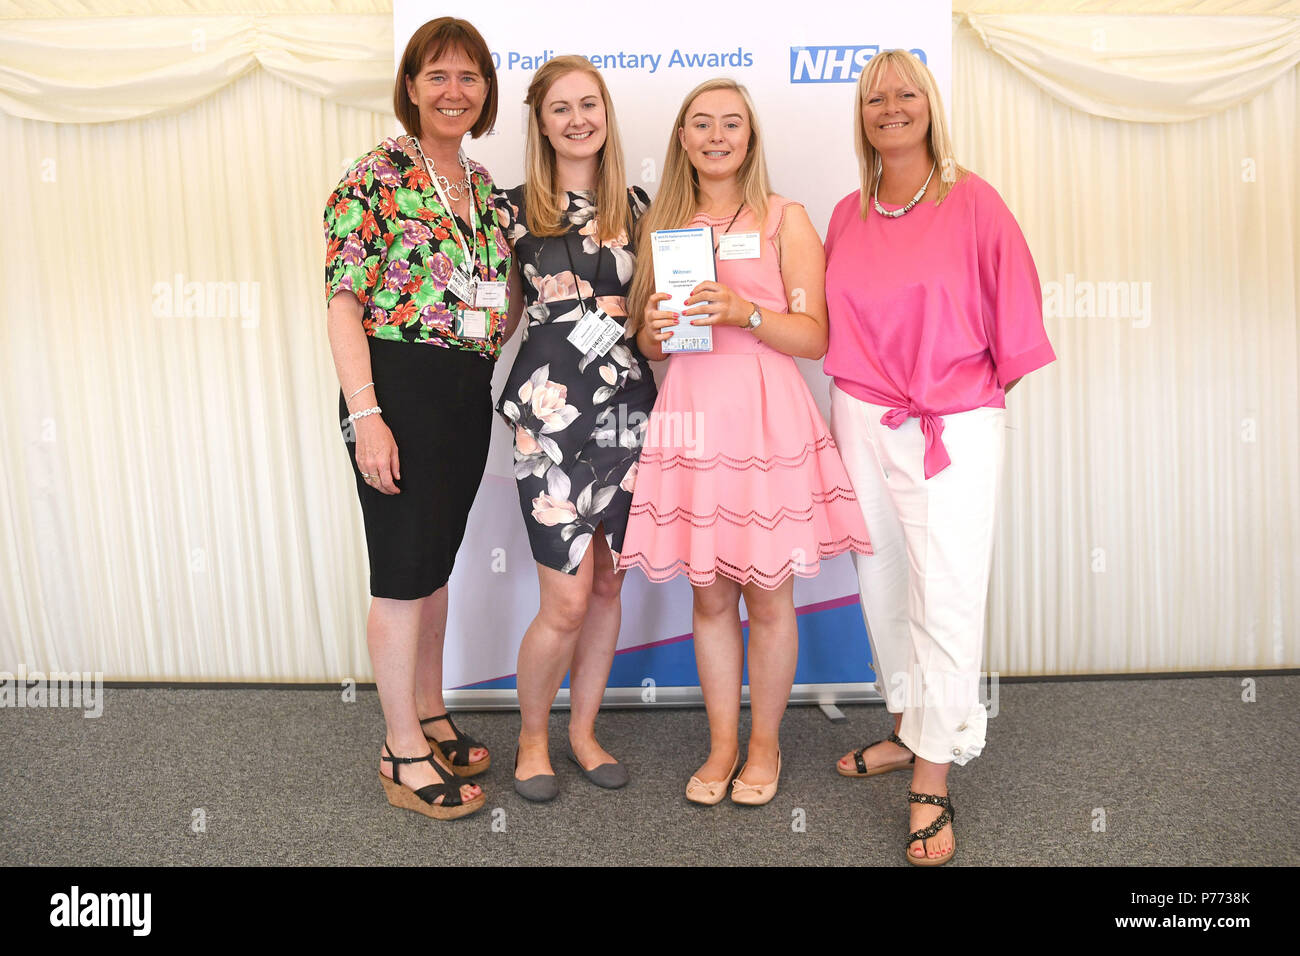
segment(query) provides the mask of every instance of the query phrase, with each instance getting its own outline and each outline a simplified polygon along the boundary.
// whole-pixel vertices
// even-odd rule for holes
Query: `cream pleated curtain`
[[[320,208],[344,165],[391,131],[391,17],[384,2],[17,0],[0,4],[0,211],[4,226],[0,319],[0,669],[100,670],[110,679],[321,680],[368,677],[364,539],[333,411],[338,391],[323,325]],[[1061,674],[1297,666],[1300,514],[1297,308],[1300,13],[1289,3],[1006,2],[956,3],[952,113],[960,156],[1000,190],[1025,230],[1049,296],[1046,323],[1060,360],[1012,393],[1008,476],[992,586],[988,667],[1003,674]]]

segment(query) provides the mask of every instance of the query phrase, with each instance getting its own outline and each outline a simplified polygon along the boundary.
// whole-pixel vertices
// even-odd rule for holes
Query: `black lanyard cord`
[[[585,300],[580,291],[580,278],[572,254],[569,240],[572,233],[567,231],[563,237],[563,243],[570,265],[575,284],[575,295],[584,311],[595,312],[595,308],[588,308]],[[596,267],[592,282],[592,288],[593,306],[598,295],[596,291],[601,267],[601,255],[604,247],[600,245],[597,235]]]
[[[737,210],[722,235],[727,235],[734,224],[744,207],[743,201],[741,205]],[[720,236],[718,240],[715,244],[714,251],[716,257],[720,246]]]

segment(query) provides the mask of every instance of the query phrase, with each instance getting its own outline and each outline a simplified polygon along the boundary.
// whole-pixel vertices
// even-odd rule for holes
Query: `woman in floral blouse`
[[[339,410],[366,527],[372,599],[367,628],[368,644],[387,729],[378,772],[390,803],[440,819],[459,818],[483,806],[481,788],[457,780],[488,769],[489,752],[453,725],[442,699],[442,656],[448,601],[446,586],[486,460],[491,417],[490,380],[502,344],[509,334],[507,285],[511,256],[490,198],[493,187],[489,172],[459,151],[464,134],[481,137],[496,120],[496,76],[489,50],[476,29],[464,20],[444,17],[422,25],[407,44],[395,85],[394,108],[408,135],[387,140],[358,160],[329,198],[324,216],[329,337],[341,387]]]
[[[584,57],[564,56],[552,59],[536,72],[528,91],[527,182],[498,196],[527,304],[525,337],[497,409],[514,431],[515,477],[539,577],[541,604],[520,645],[517,682],[522,721],[515,777],[516,790],[531,800],[550,800],[559,792],[549,756],[548,712],[567,671],[570,675],[569,755],[593,784],[614,789],[627,783],[627,771],[595,739],[594,724],[612,664],[620,624],[622,575],[617,568],[646,421],[656,399],[654,380],[634,340],[625,339],[626,293],[634,268],[634,250],[628,241],[649,201],[643,190],[625,187],[622,153],[612,102],[597,70]]]

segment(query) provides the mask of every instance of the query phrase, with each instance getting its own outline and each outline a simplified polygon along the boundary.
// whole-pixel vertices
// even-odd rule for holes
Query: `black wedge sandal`
[[[914,865],[923,866],[937,866],[948,862],[956,852],[955,833],[952,847],[948,853],[940,857],[931,858],[927,856],[916,857],[909,852],[912,842],[921,841],[924,850],[926,839],[933,837],[945,826],[952,822],[956,814],[949,796],[917,793],[909,789],[908,794],[908,803],[922,803],[940,806],[944,810],[931,824],[919,830],[909,833],[904,851],[907,860]]]
[[[479,741],[460,732],[452,720],[449,713],[427,718],[420,721],[422,731],[425,724],[445,720],[455,736],[447,741],[439,741],[425,733],[426,738],[431,746],[447,764],[456,775],[463,777],[474,776],[489,769],[491,759],[490,754],[479,761],[471,763],[469,757],[472,748],[479,747],[486,749]]]
[[[864,752],[871,747],[883,742],[891,742],[906,749],[906,745],[895,733],[891,732],[888,737],[871,743],[860,748],[853,753],[856,765],[856,771],[845,771],[837,762],[836,769],[842,775],[848,777],[866,777],[905,769],[914,764],[915,758],[913,753],[906,761],[898,761],[872,768],[868,768],[864,759]]]
[[[475,798],[466,802],[462,798],[460,791],[462,785],[456,777],[447,780],[432,751],[428,755],[420,757],[401,757],[393,756],[386,740],[383,748],[387,755],[381,755],[381,760],[393,763],[393,779],[378,773],[388,799],[393,806],[414,811],[433,818],[448,820],[466,816],[480,809],[485,804],[485,794],[481,793]],[[441,783],[427,785],[415,791],[400,783],[399,765],[423,762],[428,761],[434,768]],[[441,803],[434,802],[440,797],[444,798]]]

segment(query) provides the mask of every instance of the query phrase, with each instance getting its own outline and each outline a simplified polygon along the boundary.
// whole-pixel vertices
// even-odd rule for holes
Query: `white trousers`
[[[982,408],[943,416],[942,439],[952,463],[929,480],[924,479],[924,439],[918,418],[908,418],[896,431],[880,423],[889,407],[862,402],[832,385],[830,426],[863,512],[874,555],[853,555],[859,579],[863,613],[870,641],[877,688],[891,713],[903,713],[899,736],[917,756],[931,762],[964,764],[984,747],[987,713],[978,696],[996,505],[1000,489],[1006,409]]]

